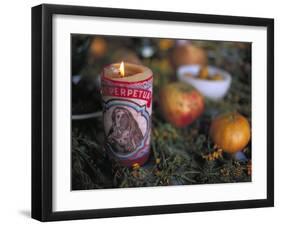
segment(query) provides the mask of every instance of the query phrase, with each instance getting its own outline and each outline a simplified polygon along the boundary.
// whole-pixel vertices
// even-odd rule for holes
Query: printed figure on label
[[[108,142],[115,152],[122,153],[124,154],[127,153],[133,152],[141,143],[143,139],[144,138],[142,133],[137,122],[130,111],[127,109],[123,107],[116,107],[113,111],[111,117],[112,121],[112,125],[107,136],[107,140]]]

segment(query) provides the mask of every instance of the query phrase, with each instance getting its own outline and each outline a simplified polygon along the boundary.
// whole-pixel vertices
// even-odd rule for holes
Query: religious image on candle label
[[[105,147],[115,155],[122,157],[127,158],[134,155],[138,152],[142,155],[148,153],[148,144],[150,124],[150,120],[148,112],[143,111],[139,111],[130,103],[126,103],[122,104],[119,100],[114,100],[104,104],[108,105],[104,108],[107,109],[104,113],[104,120],[106,139],[107,143],[106,143]]]
[[[109,145],[113,151],[118,153],[125,154],[131,153],[135,150],[141,145],[141,141],[143,140],[143,135],[139,127],[138,123],[129,110],[123,107],[115,107],[111,115],[112,123],[110,127],[110,129],[107,135],[107,138]]]
[[[246,42],[199,40],[186,38],[180,40],[167,37],[159,38],[99,35],[89,34],[71,34],[71,185],[71,190],[83,190],[184,185],[188,186],[210,184],[235,183],[252,182],[252,115],[251,111],[252,75],[252,43]]]

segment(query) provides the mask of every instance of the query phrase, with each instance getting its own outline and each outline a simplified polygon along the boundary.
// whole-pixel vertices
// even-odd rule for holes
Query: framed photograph
[[[265,207],[274,206],[274,19],[152,11],[43,4],[32,8],[32,217],[41,221],[46,221],[158,214]]]

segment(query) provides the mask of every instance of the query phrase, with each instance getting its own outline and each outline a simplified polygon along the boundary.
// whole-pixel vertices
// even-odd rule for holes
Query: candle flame
[[[119,68],[120,75],[123,77],[125,76],[125,71],[124,62],[122,61]]]

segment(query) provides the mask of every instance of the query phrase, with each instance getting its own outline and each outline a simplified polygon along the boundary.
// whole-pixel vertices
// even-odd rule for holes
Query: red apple
[[[164,118],[173,125],[177,127],[184,127],[190,124],[195,120],[203,113],[204,109],[204,98],[196,89],[189,85],[182,83],[178,82],[174,82],[164,86],[160,92],[160,103]]]

